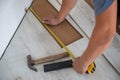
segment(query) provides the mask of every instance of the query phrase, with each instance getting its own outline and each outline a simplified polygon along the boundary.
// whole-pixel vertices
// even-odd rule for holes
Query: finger
[[[49,24],[50,26],[51,22],[49,20],[45,20],[44,22],[45,24]]]
[[[44,18],[43,20],[45,21],[49,21],[49,18]]]
[[[73,68],[77,73],[84,74],[87,68],[84,70],[81,66],[81,68],[76,64],[79,64],[74,62],[73,64]]]
[[[50,19],[44,18],[40,21],[43,23],[46,23],[46,21],[50,21],[48,20]]]

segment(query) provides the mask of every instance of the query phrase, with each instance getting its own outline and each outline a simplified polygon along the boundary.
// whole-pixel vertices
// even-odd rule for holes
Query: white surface
[[[120,37],[117,33],[110,47],[105,53],[106,54],[104,54],[111,63],[116,69],[120,74]]]
[[[75,72],[72,68],[56,71],[45,73],[43,70],[43,64],[38,65],[34,66],[37,67],[38,71],[39,72],[35,72],[29,69],[27,65],[27,61],[26,56],[30,54],[31,54],[33,59],[37,59],[41,57],[47,56],[63,52],[63,48],[62,50],[61,48],[47,31],[31,13],[32,12],[28,12],[19,29],[15,35],[15,36],[11,42],[10,45],[6,51],[5,56],[4,54],[3,58],[0,63],[0,80],[16,80],[16,78],[21,77],[22,79],[23,80],[119,80],[120,78],[120,77],[107,61],[105,60],[103,56],[102,56],[96,60],[97,68],[95,73],[91,75],[81,75]],[[82,34],[84,37],[84,38],[77,41],[68,46],[71,51],[77,56],[80,55],[85,48],[85,46],[88,42],[88,39]],[[79,32],[81,32],[82,33],[80,29]],[[63,60],[65,59],[60,59]],[[68,59],[67,57],[66,59]]]
[[[13,35],[19,24],[25,13],[25,10],[24,9],[29,7],[32,1],[33,0],[0,0],[0,58],[3,53],[5,49]]]
[[[73,19],[79,26],[86,34],[89,38],[90,37],[94,28],[95,22],[95,17],[93,9],[83,0],[78,0],[76,5],[75,6],[71,11],[69,14],[70,14],[70,15]],[[55,0],[59,3],[59,7],[60,7],[60,3],[61,5],[62,0]],[[54,0],[54,2],[52,1],[51,0],[52,3],[50,4],[54,4],[56,8],[56,5],[58,5],[57,2],[56,4]],[[57,8],[58,10],[58,7]]]
[[[76,5],[72,10],[70,13],[70,15],[75,22],[79,25],[79,29],[80,27],[86,35],[90,38],[90,37],[92,33],[93,27],[94,29],[95,22],[94,13],[92,9],[93,8],[91,8],[87,5],[86,4],[83,0],[78,0],[77,4]],[[114,67],[115,69],[116,67],[116,69],[120,74],[120,63],[119,65],[120,57],[120,37],[116,32],[116,35],[113,41],[111,46],[110,47],[105,53],[104,56],[105,54],[105,56]],[[49,1],[53,6],[54,4],[54,6],[58,11],[60,8],[60,4],[58,3],[61,3],[61,0],[55,0],[57,1],[49,0]],[[79,44],[74,45],[76,46],[78,45],[79,47]]]

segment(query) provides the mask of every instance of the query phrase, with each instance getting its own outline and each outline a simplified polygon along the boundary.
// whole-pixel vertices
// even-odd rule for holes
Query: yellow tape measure
[[[49,32],[54,38],[55,40],[56,38],[56,40],[60,45],[61,46],[66,50],[72,59],[75,59],[75,57],[72,53],[64,44],[53,32],[46,24],[42,23],[42,20],[31,7],[30,9],[31,11],[37,18],[43,25]]]
[[[73,54],[65,45],[56,35],[55,33],[54,35],[54,33],[46,24],[42,23],[42,20],[32,8],[30,7],[31,12],[32,12],[36,17],[43,25],[49,32],[60,45],[61,46],[66,50],[66,53],[67,51],[69,55],[74,61],[75,57]],[[87,70],[87,73],[91,74],[94,68],[94,62],[91,64],[90,64]]]

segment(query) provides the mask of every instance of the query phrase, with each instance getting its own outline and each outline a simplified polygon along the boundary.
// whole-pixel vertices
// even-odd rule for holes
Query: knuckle
[[[86,72],[83,71],[79,71],[80,74],[84,74]]]

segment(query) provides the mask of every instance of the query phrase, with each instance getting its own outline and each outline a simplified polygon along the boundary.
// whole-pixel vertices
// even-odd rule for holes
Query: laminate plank
[[[76,5],[75,6],[71,11],[70,13],[69,13],[72,18],[79,26],[86,34],[89,38],[90,37],[94,28],[95,24],[95,17],[93,9],[83,0],[78,0]],[[57,2],[59,2],[55,4],[58,4],[59,3],[60,6],[62,1],[63,0],[57,0]],[[51,4],[53,4],[52,2]]]
[[[30,5],[32,2],[32,0],[19,0],[21,1],[13,0],[9,0],[11,1],[5,0],[0,0],[0,11],[1,9],[0,14],[0,58],[1,58],[6,48],[15,32],[17,28],[25,13],[25,8],[27,9]]]
[[[83,37],[82,36],[81,34],[77,32],[78,31],[74,29],[72,25],[68,22],[66,21],[68,20],[64,20],[61,24],[53,26],[48,25],[50,29],[54,32],[65,45],[67,45]],[[57,15],[57,10],[55,10],[55,8],[49,4],[48,0],[34,0],[34,1],[31,7],[37,14],[41,19],[42,19],[50,15],[51,14],[55,15],[56,13]]]
[[[116,69],[119,73],[120,75],[120,63],[119,65],[120,57],[120,37],[117,33],[110,47],[105,53],[104,55],[106,56],[106,57]]]
[[[112,67],[103,56],[101,57],[96,61],[96,64],[99,65],[98,67],[100,66],[100,68],[99,69],[102,67],[104,67],[105,70],[105,66],[108,69],[109,68],[113,69],[113,71],[111,71],[109,70],[110,72],[107,71],[108,73],[107,74],[108,74],[112,76],[114,75],[115,76],[114,74],[112,74],[113,71],[115,72],[115,74],[117,74],[117,72],[116,71],[114,71],[114,69]],[[69,48],[72,52],[76,54],[76,56],[80,56],[84,50],[83,51],[78,51],[81,50],[81,45],[79,45],[79,42],[76,41],[76,42],[72,43],[72,44],[68,45]],[[59,10],[60,6],[59,3],[57,1],[55,2],[55,1],[51,1],[51,0],[48,1],[57,9]],[[109,80],[109,78],[106,77],[106,78],[104,76],[101,76],[102,79],[104,78],[104,79],[108,79]],[[84,42],[82,45],[83,47],[84,43],[87,43],[87,41]],[[99,74],[100,72],[95,72],[98,73],[98,74],[95,75],[101,75]],[[103,62],[103,60],[106,60]],[[101,63],[101,65],[98,64]],[[96,77],[99,77],[99,76],[96,76]],[[99,61],[98,63],[97,61]],[[106,62],[105,64],[104,62]],[[100,69],[99,71],[101,71]],[[70,15],[73,18],[72,16]],[[86,24],[87,25],[87,23]],[[102,60],[102,59],[104,59]],[[102,65],[102,64],[104,64]],[[106,75],[106,73],[105,74]],[[81,3],[82,4],[82,3]],[[68,17],[68,16],[67,16]],[[75,20],[76,21],[76,20]],[[98,68],[97,69],[98,69]],[[104,70],[103,70],[104,71]],[[111,74],[112,74],[112,75]],[[119,78],[119,77],[118,78]]]
[[[47,31],[39,22],[33,15],[29,10],[18,30],[10,44],[3,58],[0,63],[1,66],[0,67],[1,74],[0,75],[0,80],[14,80],[19,77],[20,77],[24,80],[56,80],[57,79],[61,80],[65,80],[63,76],[62,76],[64,71],[63,69],[61,74],[61,71],[57,71],[46,73],[44,73],[43,68],[43,64],[35,66],[38,70],[38,73],[34,72],[28,68],[27,63],[26,56],[30,54],[32,55],[33,59],[36,59],[42,57],[48,56],[50,55],[64,52],[64,51],[57,43]],[[75,27],[76,25],[72,20],[69,20]],[[83,37],[84,40],[80,41],[82,43],[88,38]],[[58,61],[62,61],[70,58],[64,58],[66,59],[56,60]],[[78,31],[82,34],[83,34],[81,30],[78,27]],[[73,70],[72,67],[70,70],[74,71]],[[68,19],[70,19],[69,17]],[[79,78],[77,79],[79,80]]]
[[[97,67],[95,72],[93,73],[95,74],[88,75],[84,74],[86,75],[81,75],[77,74],[74,70],[68,69],[65,70],[67,71],[62,71],[61,69],[62,76],[63,76],[65,80],[119,80],[120,78],[120,76],[117,74],[116,73],[112,68],[111,66],[102,55],[101,57],[99,57],[96,61],[96,63]]]
[[[74,21],[79,25],[79,27],[83,30],[83,32],[85,32],[86,35],[88,36],[88,39],[90,37],[91,34],[95,24],[94,15],[92,8],[91,8],[86,5],[86,3],[84,1],[80,0],[78,1],[77,5],[73,8],[73,10],[70,12],[70,15]],[[119,35],[116,33],[116,35],[112,44],[111,47],[104,53],[105,56],[112,65],[116,68],[116,70],[118,70],[118,72],[120,72],[119,66],[120,66],[119,62],[118,62],[120,58],[119,55],[120,56],[120,55],[118,51],[120,50],[118,48],[115,48],[115,44],[116,46],[119,46],[119,42],[120,40],[118,40],[119,39]],[[53,6],[54,5],[54,6],[58,11],[60,7],[61,0],[59,0],[55,2],[55,1],[54,2],[49,0]],[[82,18],[82,19],[81,18],[78,18],[81,19],[81,21],[76,18],[76,16],[78,17],[78,16],[81,17],[81,16],[84,16],[84,18]],[[117,55],[114,55],[114,57],[117,57],[114,59],[114,58],[112,58],[114,53],[118,53]],[[86,24],[83,23],[83,22],[81,22],[81,21],[84,21]],[[78,13],[81,13],[81,14],[78,14]],[[86,15],[89,15],[89,16],[86,16]],[[115,43],[117,42],[118,44]],[[84,11],[82,11],[84,9]],[[89,14],[87,14],[88,12]],[[85,20],[84,18],[86,18]],[[113,54],[112,52],[114,52]],[[81,12],[80,11],[81,10]],[[80,21],[78,22],[78,21]],[[91,24],[89,25],[89,24]],[[88,11],[89,11],[89,12]],[[86,13],[86,14],[85,13]],[[88,26],[89,26],[89,27]],[[118,56],[117,56],[118,55]]]
[[[11,42],[3,58],[0,63],[0,70],[2,73],[0,75],[0,80],[14,80],[19,77],[20,77],[25,80],[54,80],[59,79],[64,80],[64,78],[60,72],[61,71],[56,71],[48,73],[44,73],[43,68],[43,64],[36,66],[38,70],[38,73],[32,71],[28,68],[26,60],[26,56],[30,54],[32,55],[33,59],[37,59],[38,58],[48,56],[50,55],[64,52],[64,51],[57,43],[47,31],[39,22],[33,15],[33,14],[29,11],[25,17],[25,18],[20,26],[20,27],[15,35],[15,36]],[[69,20],[75,27],[76,25],[72,20]],[[81,43],[88,38],[83,37],[84,40],[81,41]],[[79,28],[78,27],[78,31],[82,34],[83,34]],[[68,58],[64,59],[61,59],[63,60],[70,59]],[[60,61],[62,61],[61,60],[57,60]],[[64,70],[63,71],[64,73]]]
[[[40,67],[42,68],[42,70],[37,72],[35,72],[29,69],[27,65],[27,61],[26,56],[30,54],[32,55],[33,59],[38,59],[36,58],[44,57],[50,55],[64,52],[64,51],[50,35],[47,31],[39,22],[32,14],[31,12],[28,12],[20,27],[15,35],[14,39],[13,39],[8,48],[6,51],[5,56],[4,54],[3,58],[0,63],[0,80],[14,80],[18,77],[20,77],[24,80],[48,80],[44,77],[47,75],[43,72],[43,66],[41,65],[36,66],[37,68]],[[59,71],[57,74],[54,72],[51,72],[50,76],[48,75],[49,76],[49,80],[53,80],[60,79],[56,77],[58,76],[60,77]],[[55,75],[53,74],[56,74],[56,76],[55,77],[51,77]],[[61,76],[60,80],[62,78]]]
[[[85,0],[90,6],[91,7],[93,8],[93,4],[92,4],[91,0]]]
[[[43,68],[43,64],[41,64],[34,67],[37,67],[38,71],[37,73],[30,70],[27,65],[26,61],[26,56],[29,54],[31,54],[34,59],[41,58],[39,57],[44,57],[50,55],[60,53],[65,51],[57,44],[57,43],[47,31],[39,22],[33,15],[29,10],[15,36],[9,46],[3,58],[0,63],[0,72],[1,70],[0,76],[0,80],[14,80],[18,77],[20,77],[24,80],[75,80],[97,80],[95,79],[99,80],[103,79],[108,80],[119,80],[120,78],[120,77],[110,65],[102,56],[97,60],[96,61],[98,67],[97,68],[96,72],[92,75],[81,75],[75,72],[72,68],[56,71],[45,73],[44,74]],[[76,57],[80,55],[78,54],[82,55],[78,52],[83,51],[84,51],[85,48],[85,44],[87,47],[88,40],[81,31],[78,27],[78,30],[83,36],[83,38],[69,45],[68,48],[73,52]],[[68,18],[70,22],[71,21],[72,24],[73,22],[69,16]],[[79,27],[75,24],[74,22],[74,26]],[[62,60],[57,60],[60,61],[65,59],[60,59]],[[77,50],[79,49],[80,51]],[[70,58],[65,58],[68,59]]]

